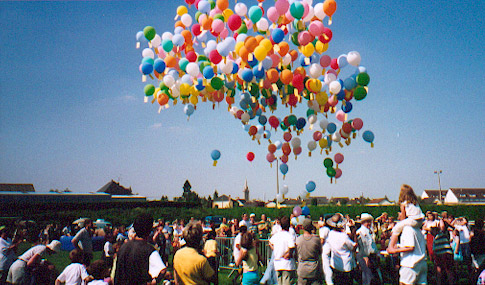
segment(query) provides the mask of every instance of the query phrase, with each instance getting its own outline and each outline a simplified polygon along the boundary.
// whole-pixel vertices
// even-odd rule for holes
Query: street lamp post
[[[435,172],[433,173],[438,175],[439,189],[439,197],[441,204],[443,201],[442,202],[441,190],[440,175],[442,172],[442,170],[438,170],[440,171],[433,171]]]

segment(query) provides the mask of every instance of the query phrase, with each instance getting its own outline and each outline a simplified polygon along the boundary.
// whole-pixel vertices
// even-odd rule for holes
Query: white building
[[[443,202],[446,204],[472,204],[485,205],[485,188],[450,188],[447,192]]]

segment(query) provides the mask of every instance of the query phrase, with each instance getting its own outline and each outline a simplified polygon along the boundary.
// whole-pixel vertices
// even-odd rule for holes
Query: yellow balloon
[[[155,93],[155,98],[158,98],[158,93],[160,92],[160,88],[158,86],[155,90],[154,95]]]
[[[316,99],[319,105],[323,106],[327,103],[328,99],[328,94],[327,96],[326,92],[320,92],[316,94]]]
[[[193,96],[190,96],[189,100],[191,104],[196,105],[198,102],[198,96],[197,96],[191,95]]]
[[[328,43],[322,43],[321,41],[317,41],[315,46],[315,50],[320,54],[324,52],[328,49]]]
[[[186,6],[185,6],[182,5],[178,7],[176,13],[177,11],[177,15],[180,16],[181,16],[188,13],[188,10]]]
[[[190,94],[191,85],[190,87],[190,85],[186,83],[182,83],[180,86],[180,93],[182,96],[186,96]]]
[[[225,22],[227,22],[230,16],[234,14],[234,12],[230,9],[228,8],[224,10],[222,14],[224,16]]]
[[[192,96],[198,96],[200,92],[197,90],[198,89],[194,87],[196,86],[191,86],[190,93]]]
[[[210,93],[215,91],[215,90],[210,84],[209,82],[206,86],[205,91],[206,89],[207,93]]]
[[[235,53],[238,54],[239,54],[239,51],[242,46],[244,46],[244,42],[242,41],[238,42],[237,42],[235,46]]]
[[[309,57],[314,53],[315,49],[313,45],[313,43],[310,43],[305,46],[304,46],[302,51],[304,56],[307,57]]]
[[[254,54],[255,58],[259,61],[261,61],[265,59],[267,54],[267,51],[265,47],[261,45],[258,45],[254,50]]]
[[[328,145],[328,143],[326,139],[323,138],[319,140],[319,145],[322,149],[327,147]]]
[[[270,40],[265,38],[266,39],[261,40],[260,44],[259,45],[264,47],[267,53],[268,52],[273,48],[273,46]]]
[[[320,80],[311,78],[313,79],[309,79],[308,82],[309,82],[308,85],[311,92],[316,93],[320,91],[322,87],[322,84]]]

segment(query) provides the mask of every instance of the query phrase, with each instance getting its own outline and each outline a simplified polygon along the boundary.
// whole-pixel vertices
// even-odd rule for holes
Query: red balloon
[[[278,118],[274,116],[271,116],[269,119],[269,123],[272,127],[276,129],[279,125],[280,123]]]
[[[236,113],[236,117],[239,119],[241,119],[241,118],[244,113],[244,111],[240,110],[239,109]]]
[[[247,160],[251,162],[254,160],[255,156],[256,155],[252,152],[248,152],[246,156]]]
[[[249,129],[248,133],[250,133],[248,134],[252,136],[256,135],[257,131],[257,127],[255,126],[251,126]]]
[[[302,148],[300,147],[296,147],[293,149],[293,153],[296,155],[297,155],[301,154],[302,150]]]
[[[271,153],[275,153],[276,151],[276,146],[273,144],[269,144],[268,147],[268,151]]]
[[[323,43],[327,43],[331,41],[332,37],[332,32],[329,28],[325,27],[323,31],[323,34],[319,36],[319,40]]]
[[[211,51],[209,55],[209,58],[212,63],[217,64],[221,62],[222,58],[222,57],[217,50],[218,49],[215,49]]]
[[[292,136],[290,132],[285,132],[283,136],[284,140],[287,142],[289,142],[292,138]]]
[[[360,130],[363,126],[363,121],[359,118],[355,118],[352,122],[352,127],[357,130]]]
[[[230,31],[234,31],[238,29],[239,29],[242,23],[242,21],[241,17],[236,14],[232,14],[228,19],[228,27],[232,30]]]
[[[288,156],[286,155],[282,155],[280,158],[280,159],[283,163],[287,163],[288,161]]]
[[[342,170],[339,168],[335,169],[336,172],[335,177],[336,179],[340,178],[342,174]]]
[[[291,152],[291,148],[289,143],[284,143],[282,146],[282,151],[285,155],[289,155]]]
[[[342,131],[348,134],[352,131],[352,127],[350,123],[347,122],[343,124],[342,127]]]
[[[200,24],[197,24],[197,23],[193,25],[191,29],[192,30],[192,34],[195,36],[196,36],[200,35],[202,31],[201,32],[201,28]]]
[[[337,60],[339,59],[335,58],[333,59],[332,60],[330,66],[332,69],[336,70],[340,69],[339,68]]]
[[[334,161],[338,164],[342,163],[344,159],[344,158],[343,154],[339,153],[336,153],[334,157]]]
[[[186,53],[186,59],[190,62],[195,62],[197,59],[197,55],[194,51],[190,51]]]
[[[322,133],[319,131],[315,131],[313,135],[314,142],[315,141],[319,141],[322,137]]]

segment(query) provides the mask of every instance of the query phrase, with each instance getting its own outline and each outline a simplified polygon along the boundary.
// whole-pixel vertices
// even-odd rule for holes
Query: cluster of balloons
[[[240,2],[230,9],[228,0],[185,0],[186,4],[178,7],[173,31],[159,33],[150,25],[137,33],[137,47],[144,45],[139,69],[145,82],[149,77],[159,83],[149,83],[144,87],[145,101],[158,102],[161,109],[181,102],[184,106],[183,111],[189,117],[194,113],[201,102],[211,102],[213,107],[223,101],[227,102],[229,112],[242,122],[244,131],[255,141],[268,140],[267,160],[270,164],[278,158],[281,162],[280,171],[285,175],[288,171],[288,161],[291,154],[296,158],[304,152],[300,135],[306,128],[314,133],[306,145],[310,157],[314,150],[320,147],[320,153],[330,154],[333,144],[349,145],[364,125],[361,118],[348,118],[355,104],[366,98],[370,79],[365,67],[361,66],[361,56],[356,50],[333,57],[325,53],[332,39],[331,18],[337,7],[335,0],[325,0],[321,3],[316,3],[312,0],[284,0],[270,1],[258,0],[258,5],[249,6]],[[331,179],[341,177],[341,169],[333,167],[333,161],[328,157],[324,162],[326,173]],[[365,141],[373,144],[374,134],[370,131],[365,131],[362,136]],[[296,107],[306,110],[306,116],[297,117],[292,111]],[[270,141],[279,129],[283,134],[283,140]],[[220,155],[219,150],[211,153],[215,165]],[[246,157],[250,162],[255,159],[254,153],[250,152]],[[342,70],[354,68],[344,77]],[[276,111],[286,113],[280,117],[276,115]]]

